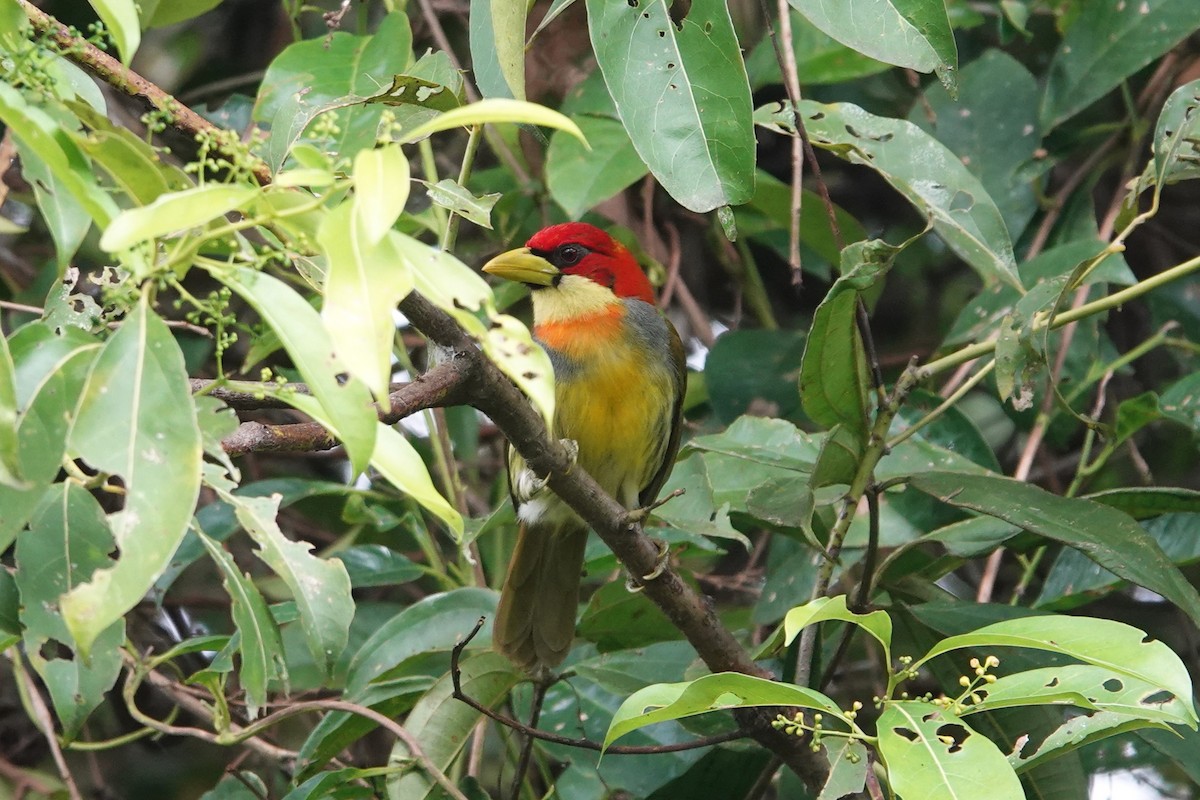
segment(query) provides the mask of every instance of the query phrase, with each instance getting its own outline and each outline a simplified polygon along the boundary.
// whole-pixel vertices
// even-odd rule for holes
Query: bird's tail
[[[501,593],[493,634],[494,646],[517,665],[532,674],[552,669],[563,661],[573,641],[581,575],[588,530],[575,525],[555,526],[522,524]]]

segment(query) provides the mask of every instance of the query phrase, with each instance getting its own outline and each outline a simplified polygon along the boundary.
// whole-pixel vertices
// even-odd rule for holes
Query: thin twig
[[[602,743],[582,737],[574,738],[559,735],[533,727],[496,711],[480,703],[465,693],[462,688],[460,663],[462,652],[481,629],[487,618],[481,617],[471,632],[452,649],[451,662],[452,696],[493,720],[529,738],[576,748],[602,752],[606,755],[638,755],[677,752],[711,746],[748,737],[749,733],[740,729],[687,742],[663,745],[630,746],[614,745],[605,748]]]
[[[216,134],[220,129],[168,94],[155,84],[129,69],[118,61],[81,38],[73,35],[67,27],[31,4],[28,0],[17,1],[37,32],[47,35],[71,60],[90,71],[108,85],[134,99],[165,113],[169,125],[192,138],[198,133]],[[253,175],[260,185],[267,185],[273,180],[268,164],[255,158],[252,170]],[[243,158],[235,154],[227,154],[232,157]]]
[[[43,735],[71,800],[82,800],[82,796],[66,762],[56,734],[52,716],[37,686],[29,674],[24,664],[23,657],[18,649],[10,648],[9,655],[13,670],[34,712],[37,726]]]

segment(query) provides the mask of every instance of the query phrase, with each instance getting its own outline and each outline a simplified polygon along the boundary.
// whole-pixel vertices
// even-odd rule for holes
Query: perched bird
[[[576,463],[629,510],[651,504],[670,472],[679,446],[682,404],[686,378],[683,349],[678,333],[653,303],[652,285],[628,250],[602,230],[584,223],[565,223],[542,229],[521,248],[497,256],[483,267],[484,272],[528,285],[532,290],[534,336],[550,356],[556,380],[556,408],[553,433],[576,453]],[[530,470],[511,446],[508,458],[510,490],[521,527],[501,595],[492,638],[497,649],[532,675],[546,674],[564,660],[573,638],[588,526]]]

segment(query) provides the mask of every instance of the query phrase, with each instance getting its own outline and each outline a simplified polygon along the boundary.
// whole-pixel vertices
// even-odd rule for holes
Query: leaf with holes
[[[729,12],[722,0],[694,0],[683,18],[679,20],[680,4],[671,6],[664,0],[588,0],[587,7],[593,50],[620,117],[637,152],[669,194],[690,210],[701,212],[746,202],[753,194],[755,144],[749,83]]]
[[[985,797],[989,800],[1024,800],[1025,796],[1016,773],[994,743],[968,726],[960,719],[929,703],[916,701],[887,702],[877,724],[879,757],[886,767],[890,786],[904,800],[960,800],[971,797]]]
[[[852,104],[823,104],[803,100],[798,107],[813,144],[829,150],[852,163],[861,164],[875,170],[931,220],[935,230],[955,252],[976,270],[987,283],[1006,282],[1021,291],[1011,240],[1000,211],[981,183],[948,148],[910,122],[873,115]]]

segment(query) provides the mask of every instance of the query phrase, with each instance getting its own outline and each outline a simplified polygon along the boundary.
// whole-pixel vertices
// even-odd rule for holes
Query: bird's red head
[[[638,299],[653,304],[654,300],[651,284],[634,257],[622,244],[600,229],[583,222],[571,222],[551,226],[541,230],[528,240],[527,246],[532,253],[545,259],[566,275],[579,275],[611,289],[618,297]]]

